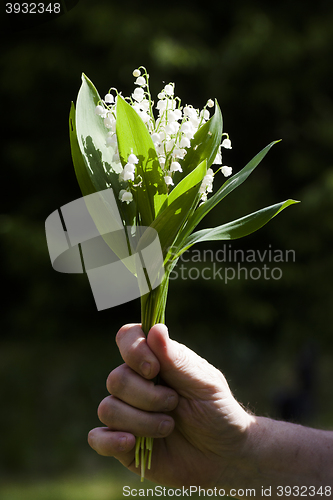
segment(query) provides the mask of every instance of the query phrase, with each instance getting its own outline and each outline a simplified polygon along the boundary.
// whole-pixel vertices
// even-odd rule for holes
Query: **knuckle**
[[[121,340],[126,333],[128,329],[128,325],[125,325],[121,327],[117,333],[115,338],[117,346],[119,347],[119,341],[121,341]]]
[[[117,395],[121,393],[123,389],[126,384],[126,365],[124,364],[119,366],[110,373],[107,379],[106,386],[109,393],[112,394]]]
[[[88,443],[91,448],[93,448],[95,443],[95,430],[93,429],[89,431],[87,438]]]
[[[101,402],[98,407],[97,414],[99,419],[102,423],[106,424],[110,422],[111,415],[110,408],[110,397],[105,397]]]
[[[116,343],[118,347],[124,337],[128,334],[129,330],[130,330],[139,326],[138,324],[125,324],[127,325],[123,325],[118,331],[115,338]]]
[[[163,406],[163,402],[161,396],[159,392],[155,390],[152,390],[150,393],[150,403],[151,409],[156,411],[160,410]]]

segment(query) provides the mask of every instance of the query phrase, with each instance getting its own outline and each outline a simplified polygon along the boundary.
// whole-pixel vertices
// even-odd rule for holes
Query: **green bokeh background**
[[[128,96],[133,90],[132,70],[143,63],[149,71],[153,96],[169,81],[176,82],[176,93],[185,102],[201,108],[209,98],[217,98],[223,113],[225,131],[231,135],[233,150],[224,151],[223,160],[236,172],[272,140],[281,139],[243,186],[223,201],[200,225],[210,228],[287,198],[301,199],[301,204],[288,208],[259,232],[231,244],[232,250],[295,250],[295,261],[273,264],[267,261],[249,264],[247,269],[278,266],[282,271],[282,279],[236,279],[232,281],[181,279],[171,281],[166,320],[172,337],[188,345],[224,372],[237,398],[257,414],[286,418],[308,425],[333,429],[332,346],[333,263],[331,252],[333,225],[333,6],[331,0],[269,2],[256,0],[194,4],[190,1],[147,3],[132,1],[80,0],[72,10],[49,22],[15,31],[8,24],[8,17],[2,19],[1,69],[2,131],[1,135],[2,205],[0,220],[2,301],[0,352],[1,399],[0,492],[6,500],[29,497],[48,499],[115,499],[123,484],[139,484],[136,477],[121,470],[114,460],[97,456],[85,442],[89,429],[99,424],[95,410],[106,393],[105,378],[121,361],[113,339],[121,324],[140,321],[139,300],[98,313],[86,276],[55,273],[50,264],[43,225],[50,212],[81,196],[71,162],[68,128],[69,104],[76,99],[82,71],[89,76],[103,96],[112,85]],[[193,248],[215,252],[223,248],[222,241]],[[214,263],[189,261],[187,267],[211,267]],[[217,263],[218,267],[237,267],[237,262]],[[216,189],[224,180],[219,175],[215,182]]]

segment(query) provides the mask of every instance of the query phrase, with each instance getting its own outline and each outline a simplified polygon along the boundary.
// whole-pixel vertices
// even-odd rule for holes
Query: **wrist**
[[[217,485],[225,490],[227,496],[235,496],[232,490],[255,488],[254,483],[254,479],[258,471],[256,451],[255,443],[260,433],[259,425],[257,417],[247,412],[239,405],[238,418],[239,424],[237,436],[232,439],[232,446],[221,455],[221,473]],[[254,493],[259,495],[259,490]]]

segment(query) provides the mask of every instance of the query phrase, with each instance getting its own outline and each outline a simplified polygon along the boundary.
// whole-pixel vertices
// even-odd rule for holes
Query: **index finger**
[[[142,329],[140,324],[126,324],[118,332],[116,336],[116,342],[120,351],[120,353],[125,363],[133,370],[145,378],[150,379],[154,378],[158,373],[160,369],[160,363],[147,344],[146,337]]]

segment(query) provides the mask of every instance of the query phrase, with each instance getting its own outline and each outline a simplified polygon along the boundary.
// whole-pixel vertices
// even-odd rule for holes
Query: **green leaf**
[[[199,183],[183,193],[172,202],[168,207],[164,209],[152,223],[150,227],[156,230],[158,234],[162,251],[165,261],[169,251],[172,246],[175,239],[186,221],[189,212],[197,201],[200,184]],[[144,248],[146,244],[146,238],[143,234],[138,246],[138,249]]]
[[[141,217],[141,224],[148,227],[153,221],[160,211],[167,199],[167,187],[165,183],[163,174],[153,142],[147,128],[138,114],[122,97],[118,95],[117,100],[117,117],[116,130],[118,142],[119,153],[123,166],[127,163],[127,158],[133,152],[139,160],[136,171],[142,177],[142,185],[136,190],[137,210]]]
[[[244,217],[215,228],[201,230],[194,233],[187,238],[182,248],[177,253],[177,257],[186,250],[196,243],[205,241],[238,239],[254,232],[258,230],[285,208],[291,205],[300,202],[293,200],[289,200],[267,207]]]
[[[214,115],[202,126],[199,129],[195,134],[190,146],[183,161],[181,162],[183,173],[176,172],[174,177],[175,183],[177,183],[190,172],[196,168],[203,160],[207,159],[207,169],[211,166],[216,156],[221,141],[223,128],[223,123],[221,111],[216,100]]]
[[[90,180],[96,191],[101,191],[111,186],[114,192],[120,214],[125,225],[132,226],[135,215],[135,203],[128,204],[119,202],[118,198],[119,192],[122,188],[119,181],[119,174],[122,170],[121,164],[113,161],[114,151],[113,147],[107,147],[105,142],[108,130],[100,116],[95,114],[95,109],[100,101],[100,97],[92,82],[83,74],[81,87],[79,91],[77,100],[75,121],[78,145]]]
[[[90,213],[98,229],[104,240],[117,256],[122,259],[128,255],[128,240],[126,231],[120,218],[124,220],[124,216],[119,209],[119,201],[117,204],[116,214],[108,203],[104,204],[106,211],[101,215],[100,210],[100,206],[96,204],[94,198],[85,198],[85,202]],[[104,195],[103,191],[108,188],[104,184],[95,181],[101,179],[99,165],[89,164],[89,157],[86,156],[84,149],[81,150],[78,138],[78,134],[76,124],[76,113],[74,104],[72,103],[70,112],[69,123],[70,140],[72,156],[75,172],[83,197],[98,192],[100,201],[104,200]],[[110,232],[104,227],[110,227],[108,219],[111,219],[114,227],[114,231]],[[132,272],[134,272],[127,260],[126,266]],[[92,168],[96,169],[97,175],[93,175]],[[78,99],[79,105],[83,105],[83,101]],[[83,94],[81,94],[81,99],[85,91],[83,86]],[[85,142],[83,137],[81,145]],[[102,189],[97,189],[98,185]],[[93,118],[96,114],[93,112]],[[87,117],[88,120],[92,117]]]
[[[168,203],[169,205],[185,192],[192,188],[194,186],[201,182],[206,174],[207,170],[207,162],[208,161],[204,160],[192,171],[184,178],[179,182],[171,192],[168,197]]]
[[[271,148],[271,147],[279,141],[274,141],[267,146],[261,151],[239,172],[226,181],[217,192],[198,208],[190,218],[187,227],[187,234],[188,236],[208,212],[219,203],[224,198],[244,182],[262,160]]]
[[[70,141],[72,158],[76,176],[81,191],[84,197],[97,191],[94,186],[88,173],[86,164],[80,150],[79,145],[77,138],[77,135],[75,119],[75,108],[74,103],[72,103],[70,112],[69,123]]]
[[[81,87],[79,91],[76,106],[76,120],[77,136],[80,149],[86,163],[91,180],[97,191],[105,189],[111,184],[117,195],[119,193],[120,187],[118,176],[122,169],[121,164],[113,162],[114,148],[105,146],[106,137],[108,130],[104,125],[103,119],[95,113],[95,108],[99,104],[101,99],[96,89],[91,81],[83,74]]]

